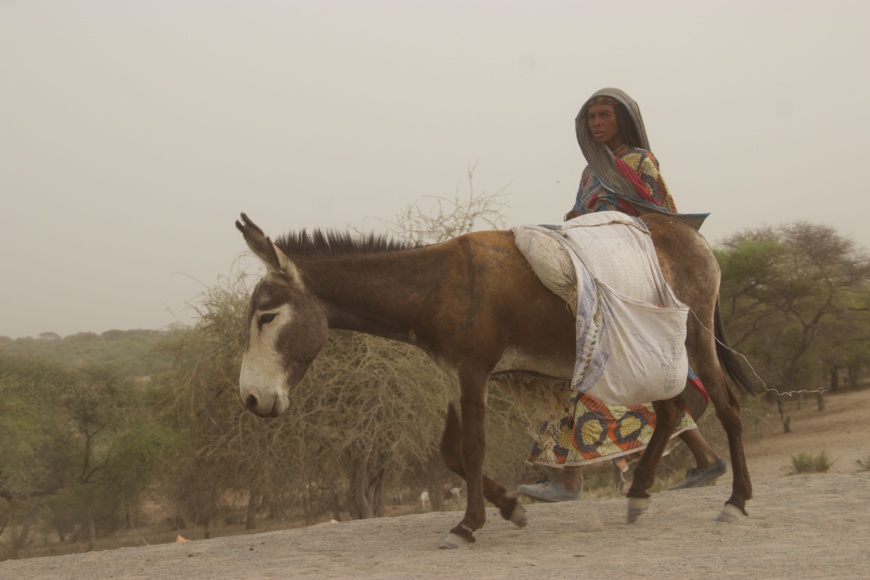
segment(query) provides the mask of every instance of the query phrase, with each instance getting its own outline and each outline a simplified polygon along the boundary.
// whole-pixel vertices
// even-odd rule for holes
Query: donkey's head
[[[247,344],[243,359],[239,382],[241,400],[248,410],[265,417],[276,417],[288,408],[290,391],[298,384],[326,341],[328,329],[327,320],[322,306],[304,287],[301,274],[292,260],[287,256],[243,213],[235,225],[242,233],[249,247],[266,265],[267,273],[257,284],[251,297],[247,323]]]

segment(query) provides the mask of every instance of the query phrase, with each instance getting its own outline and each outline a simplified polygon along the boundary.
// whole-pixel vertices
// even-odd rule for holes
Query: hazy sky
[[[555,223],[571,208],[584,162],[575,138],[573,120],[581,104],[595,89],[621,87],[640,103],[653,150],[681,212],[712,212],[702,231],[712,243],[748,228],[803,220],[832,225],[868,248],[868,170],[861,162],[870,128],[870,2],[833,0],[624,1],[472,0],[286,1],[146,0],[0,0],[0,337],[162,327],[194,316],[189,305],[204,288],[229,275],[246,246],[232,223],[243,210],[271,236],[302,228],[343,228],[348,224],[376,230],[414,202],[467,189],[466,170],[475,163],[474,188],[484,192],[507,191],[507,224]]]

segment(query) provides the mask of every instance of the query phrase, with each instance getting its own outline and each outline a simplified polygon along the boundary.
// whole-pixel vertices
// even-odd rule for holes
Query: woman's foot
[[[519,486],[518,491],[521,494],[539,500],[551,502],[574,501],[579,499],[579,492],[575,490],[570,490],[553,481],[548,478],[545,478],[534,484],[524,485]]]
[[[668,491],[690,488],[701,487],[713,481],[727,472],[727,464],[723,459],[719,459],[707,468],[694,468],[687,470],[686,478],[680,483],[669,488]]]

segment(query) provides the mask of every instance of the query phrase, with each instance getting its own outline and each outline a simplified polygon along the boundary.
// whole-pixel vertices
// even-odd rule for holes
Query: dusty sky
[[[349,224],[377,231],[413,202],[467,190],[467,169],[474,165],[474,188],[484,192],[505,191],[507,225],[557,222],[572,205],[584,161],[574,135],[573,120],[584,99],[606,85],[624,89],[640,103],[652,146],[680,210],[712,213],[702,231],[712,243],[745,229],[800,220],[829,224],[869,248],[867,169],[859,164],[870,125],[870,2],[837,0],[620,1],[484,0],[227,1],[213,0],[0,0],[0,336],[17,337],[164,326],[193,320],[190,305],[204,288],[231,274],[245,245],[232,224],[242,210],[272,235],[302,228],[344,228]]]

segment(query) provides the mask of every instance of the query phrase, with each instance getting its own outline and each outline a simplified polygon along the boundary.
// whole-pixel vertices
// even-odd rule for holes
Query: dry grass
[[[814,455],[807,453],[801,453],[792,457],[792,463],[793,473],[823,473],[828,471],[834,463],[828,456],[826,452],[822,451],[819,455]]]

